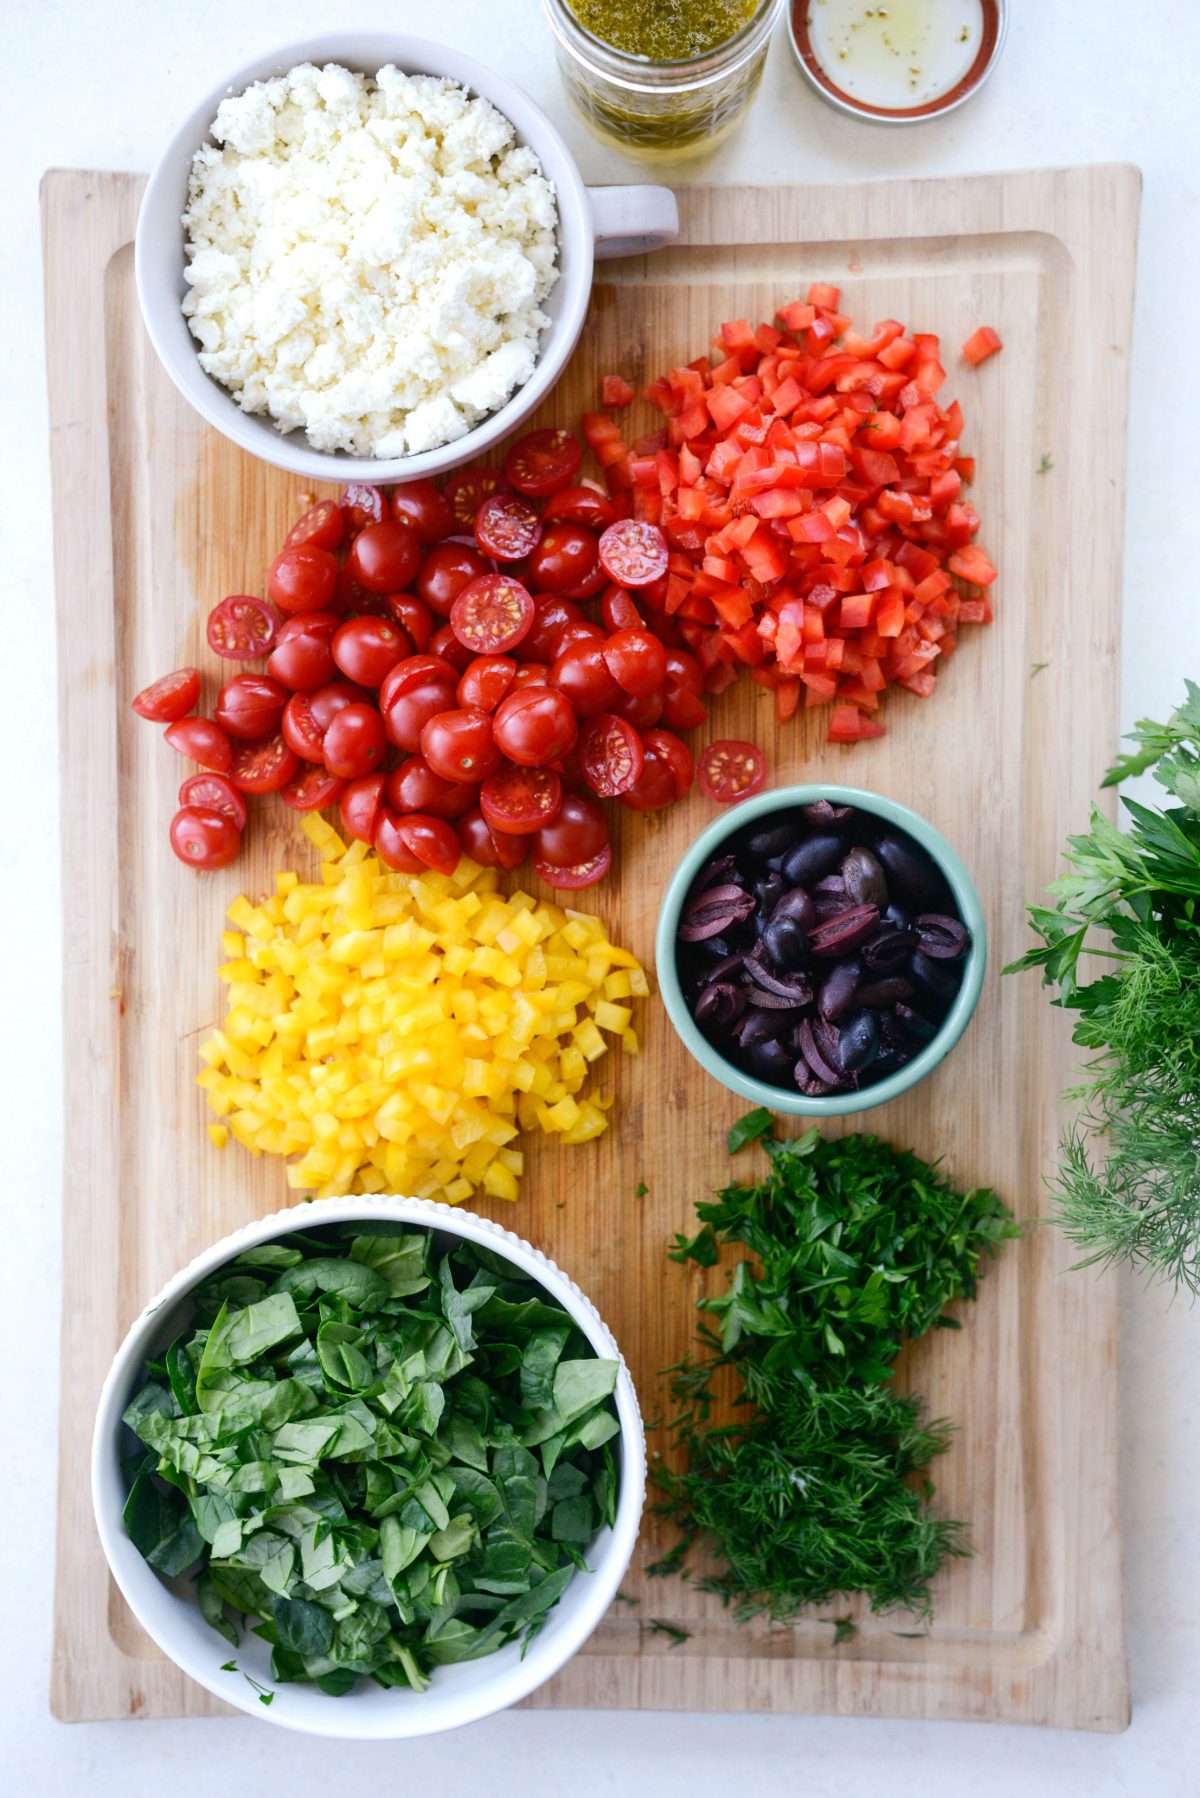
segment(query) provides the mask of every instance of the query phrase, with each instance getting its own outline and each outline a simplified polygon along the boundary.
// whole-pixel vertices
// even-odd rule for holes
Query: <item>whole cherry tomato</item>
[[[324,739],[329,726],[337,714],[352,704],[369,702],[369,694],[363,689],[346,680],[336,680],[327,683],[312,694],[293,694],[282,717],[282,733],[289,747],[302,759],[316,763],[324,762]]]
[[[513,686],[518,670],[518,664],[509,657],[500,655],[481,655],[474,658],[463,672],[458,682],[457,699],[461,707],[474,707],[490,714],[494,711]]]
[[[264,736],[274,731],[288,702],[289,691],[277,680],[267,675],[243,673],[224,683],[219,692],[214,710],[215,719],[231,737],[245,740]]]
[[[282,614],[291,615],[321,611],[329,606],[337,593],[338,571],[336,560],[330,552],[311,543],[304,543],[280,552],[267,573],[268,596]]]
[[[468,584],[490,572],[494,565],[474,547],[457,541],[440,543],[428,551],[422,559],[414,584],[414,592],[430,610],[443,618],[448,618],[455,599]]]
[[[645,733],[643,740],[644,761],[641,772],[632,787],[620,795],[622,803],[637,811],[654,811],[673,803],[690,789],[694,778],[694,762],[690,752],[680,739],[667,730],[651,729]]]
[[[387,748],[387,739],[382,716],[374,705],[357,702],[338,710],[325,732],[323,746],[325,764],[330,773],[345,779],[356,779],[375,771],[385,762]]]
[[[447,623],[439,627],[430,640],[429,651],[449,662],[458,675],[463,673],[473,658],[473,652],[463,644],[451,625]]]
[[[544,765],[558,760],[569,752],[576,740],[578,729],[575,714],[567,697],[553,687],[528,686],[514,691],[499,706],[492,722],[492,730],[497,748],[511,760],[525,766]]]
[[[605,660],[603,639],[599,637],[569,644],[561,651],[551,668],[549,677],[550,685],[564,693],[578,718],[584,719],[609,709],[621,696],[621,690],[611,673]]]
[[[399,813],[419,812],[447,819],[456,818],[475,802],[475,789],[471,784],[445,778],[434,771],[422,755],[418,754],[409,757],[387,776],[385,791],[388,803]]]
[[[199,672],[194,668],[184,668],[163,677],[138,693],[132,701],[132,708],[142,717],[153,722],[167,724],[183,718],[194,709],[199,696],[200,686]]]
[[[312,691],[331,681],[337,672],[332,653],[332,639],[341,622],[334,613],[325,612],[300,615],[285,622],[281,627],[267,663],[268,673],[291,691]]]
[[[241,833],[227,814],[207,807],[185,806],[175,813],[170,826],[170,841],[173,851],[181,861],[198,870],[209,871],[224,867],[236,857],[241,841]]]
[[[533,623],[520,646],[522,660],[552,663],[559,653],[561,632],[567,627],[583,623],[583,615],[577,604],[569,600],[555,597],[536,601]]]
[[[464,852],[482,867],[500,867],[511,870],[519,866],[528,858],[532,844],[532,838],[526,835],[506,834],[492,829],[480,808],[476,806],[462,815],[457,821],[457,831]]]
[[[609,841],[608,825],[598,801],[589,794],[568,792],[564,795],[559,812],[551,822],[537,831],[534,846],[534,857],[553,866],[566,867],[587,863],[605,848]]]
[[[339,670],[349,679],[366,688],[378,688],[394,664],[413,654],[413,645],[406,633],[397,625],[384,618],[363,616],[349,619],[338,627],[332,641],[332,656]]]
[[[420,741],[422,754],[432,770],[446,780],[477,784],[494,772],[500,763],[500,752],[493,738],[492,721],[484,711],[474,708],[459,708],[435,715],[423,727]]]
[[[429,608],[422,600],[407,594],[387,595],[385,601],[388,617],[406,632],[417,652],[425,651],[434,632],[434,618]]]
[[[429,654],[410,657],[395,666],[387,676],[379,692],[379,701],[389,739],[399,747],[411,753],[419,750],[421,733],[425,723],[438,713],[456,709],[457,671],[442,658]]]
[[[454,512],[449,501],[430,480],[421,479],[392,488],[390,497],[392,517],[414,529],[423,544],[436,543],[449,536],[455,528]]]
[[[375,846],[381,860],[390,866],[404,872],[417,872],[426,867],[446,875],[453,874],[460,858],[461,845],[454,828],[442,819],[417,813],[397,817],[385,806],[376,827]]]
[[[421,559],[421,539],[411,525],[394,519],[386,519],[380,523],[368,525],[354,540],[346,564],[353,579],[370,593],[387,594],[405,590],[416,573]]]
[[[206,718],[188,717],[172,723],[164,730],[164,739],[182,755],[204,767],[220,774],[229,774],[233,759],[230,738],[221,726]]]
[[[656,636],[644,629],[623,629],[610,636],[604,648],[605,662],[623,692],[642,698],[654,693],[662,686],[666,676],[667,660],[665,649]]]
[[[541,540],[529,554],[528,575],[531,586],[542,592],[562,592],[587,580],[598,565],[597,540],[593,532],[582,526],[564,521],[551,524],[544,530]]]

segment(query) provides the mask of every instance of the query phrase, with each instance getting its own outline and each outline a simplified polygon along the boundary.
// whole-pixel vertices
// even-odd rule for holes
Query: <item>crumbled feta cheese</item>
[[[313,448],[390,458],[432,449],[462,437],[530,378],[547,318],[540,308],[557,279],[555,194],[530,148],[516,144],[513,126],[493,105],[449,80],[382,68],[373,80],[340,67],[305,64],[222,101],[208,143],[194,157],[184,222],[189,257],[184,308],[204,369],[228,388],[245,411],[269,414],[282,432],[304,429]]]

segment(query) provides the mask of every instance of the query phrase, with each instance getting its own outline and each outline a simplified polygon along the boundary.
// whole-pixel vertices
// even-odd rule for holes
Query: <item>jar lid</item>
[[[1004,44],[1008,21],[1008,0],[975,0],[981,15],[980,38],[971,64],[945,90],[919,104],[909,106],[874,103],[847,90],[818,57],[812,29],[814,8],[825,4],[827,0],[789,0],[788,32],[794,55],[805,77],[827,103],[846,115],[881,124],[920,123],[958,109],[977,92],[992,71]],[[877,30],[887,17],[887,0],[880,4],[865,0],[853,9],[863,15],[847,27],[856,32],[861,25]],[[852,48],[854,40],[847,38],[847,47]],[[947,15],[948,28],[954,23]]]

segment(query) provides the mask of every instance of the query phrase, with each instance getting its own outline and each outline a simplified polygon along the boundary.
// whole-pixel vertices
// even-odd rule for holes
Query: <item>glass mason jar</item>
[[[699,57],[659,63],[613,48],[581,25],[568,0],[542,0],[555,39],[558,67],[568,96],[585,121],[601,135],[628,152],[662,159],[683,157],[711,147],[736,127],[759,86],[772,32],[786,0],[761,0],[749,20],[729,39]]]

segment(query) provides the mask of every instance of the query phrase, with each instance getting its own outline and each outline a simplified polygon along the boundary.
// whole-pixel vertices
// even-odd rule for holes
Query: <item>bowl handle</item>
[[[599,260],[647,253],[664,247],[677,237],[679,228],[678,210],[674,193],[669,188],[649,185],[616,186],[588,187],[587,192],[591,207],[595,242],[595,256]]]

